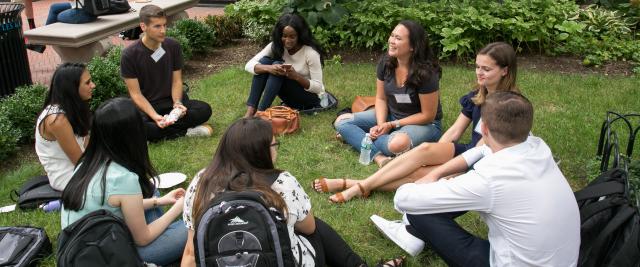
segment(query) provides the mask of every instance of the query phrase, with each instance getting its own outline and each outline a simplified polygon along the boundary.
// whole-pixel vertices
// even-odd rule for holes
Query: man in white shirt
[[[580,243],[580,222],[579,211],[572,190],[553,159],[550,149],[542,139],[529,135],[533,121],[533,107],[525,97],[513,92],[497,92],[488,96],[482,107],[483,124],[481,130],[486,147],[490,149],[490,153],[473,165],[474,169],[453,179],[443,179],[430,183],[417,182],[403,185],[397,190],[394,200],[397,211],[407,214],[404,222],[390,222],[375,215],[371,218],[379,229],[389,238],[412,255],[417,255],[426,243],[451,266],[576,266]],[[488,240],[473,236],[453,220],[468,211],[477,211],[489,226]],[[434,174],[445,176],[467,166],[462,155],[435,170]]]

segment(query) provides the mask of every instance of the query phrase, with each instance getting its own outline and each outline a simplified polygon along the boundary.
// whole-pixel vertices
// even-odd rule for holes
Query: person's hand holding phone
[[[268,70],[270,74],[280,76],[284,76],[286,75],[286,71],[282,64],[272,64],[274,65],[270,65],[270,67]]]
[[[291,64],[282,64],[283,68],[285,71],[285,76],[288,77],[294,77],[293,75],[297,74],[297,73]]]

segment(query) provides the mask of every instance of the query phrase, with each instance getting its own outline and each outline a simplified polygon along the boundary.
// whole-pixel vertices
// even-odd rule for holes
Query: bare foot
[[[375,156],[374,157],[373,159],[376,164],[377,164],[379,168],[381,168],[383,167],[393,159],[392,157],[385,156],[381,154],[379,154]]]
[[[256,108],[255,107],[247,106],[247,110],[243,118],[249,118],[254,116],[256,112]]]
[[[367,198],[369,194],[369,191],[364,188],[361,184],[357,183],[356,182],[356,186],[352,186],[345,190],[341,192],[335,194],[329,197],[329,200],[334,203],[343,203],[348,201],[354,197],[359,196],[365,198]]]
[[[345,178],[337,179],[330,179],[322,177],[322,178],[314,180],[313,183],[313,187],[315,191],[320,192],[334,192],[342,190],[345,190],[347,187],[347,181]]]
[[[400,256],[400,257],[393,259],[390,260],[384,263],[381,262],[376,265],[376,267],[397,267],[404,266],[404,264],[403,264],[406,258],[405,256]]]

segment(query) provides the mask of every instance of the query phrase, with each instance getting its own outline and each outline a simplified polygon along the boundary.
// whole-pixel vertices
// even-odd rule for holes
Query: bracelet
[[[157,207],[157,198],[154,197],[153,200],[153,207]]]
[[[399,120],[395,120],[394,123],[394,128],[398,128],[402,125],[400,125],[400,121]]]
[[[177,105],[183,105],[183,103],[179,101],[175,101],[177,102],[174,102],[173,106],[175,107]]]

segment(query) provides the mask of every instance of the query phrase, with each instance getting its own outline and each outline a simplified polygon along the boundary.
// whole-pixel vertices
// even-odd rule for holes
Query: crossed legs
[[[314,188],[317,192],[322,190],[321,182],[326,182],[326,187],[330,193],[343,189],[342,188],[344,182],[347,188],[341,193],[346,201],[355,196],[361,195],[362,193],[358,186],[353,186],[359,183],[363,187],[365,192],[374,190],[389,191],[393,191],[403,184],[413,182],[425,176],[429,171],[453,158],[455,151],[453,143],[424,143],[397,157],[370,176],[363,180],[346,179],[346,183],[341,179],[327,179],[323,181],[318,180],[314,181]],[[336,201],[335,194],[329,198]]]

